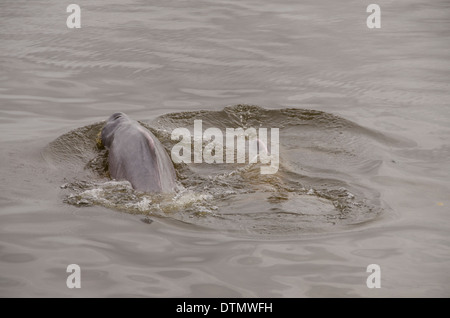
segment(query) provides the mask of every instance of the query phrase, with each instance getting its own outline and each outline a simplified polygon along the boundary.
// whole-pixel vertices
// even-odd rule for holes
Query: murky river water
[[[369,29],[366,25],[368,1],[348,1],[344,4],[330,1],[196,1],[80,0],[82,29],[67,29],[67,3],[59,1],[4,1],[0,5],[0,297],[142,296],[159,297],[328,297],[450,296],[450,83],[450,4],[446,1],[380,1],[382,29]],[[280,128],[280,170],[274,175],[260,175],[258,165],[176,165],[181,190],[172,197],[137,194],[125,183],[111,182],[102,168],[106,153],[96,146],[96,137],[108,115],[121,110],[153,131],[170,152],[170,132],[177,127],[192,128],[194,119],[202,119],[205,128],[270,127]],[[82,289],[68,289],[66,267],[75,263],[81,267]],[[378,264],[381,269],[381,289],[369,289],[366,285],[368,264]]]

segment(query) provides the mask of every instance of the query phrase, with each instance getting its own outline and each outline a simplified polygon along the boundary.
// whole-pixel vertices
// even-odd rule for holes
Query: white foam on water
[[[152,201],[152,200],[146,197],[143,197],[141,200],[136,203],[128,203],[124,205],[128,208],[135,209],[136,209],[141,212],[149,211],[151,209]]]

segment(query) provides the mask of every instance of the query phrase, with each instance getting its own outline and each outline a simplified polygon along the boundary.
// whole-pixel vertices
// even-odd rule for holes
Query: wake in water
[[[232,232],[242,235],[265,235],[272,236],[289,235],[340,230],[375,219],[382,211],[377,192],[365,184],[365,178],[375,173],[382,161],[375,149],[376,143],[391,143],[396,142],[376,132],[368,130],[342,118],[324,112],[296,109],[267,110],[256,106],[238,105],[219,111],[206,111],[186,112],[163,115],[150,123],[140,122],[159,139],[169,153],[177,141],[171,140],[171,130],[180,127],[193,127],[193,119],[202,119],[204,127],[217,127],[224,130],[228,127],[276,127],[280,129],[280,168],[276,174],[261,175],[259,163],[233,164],[175,164],[178,182],[178,191],[173,194],[148,194],[135,191],[127,181],[112,181],[108,175],[107,152],[98,142],[97,137],[103,126],[103,122],[80,128],[61,136],[49,145],[43,154],[50,164],[65,171],[67,183],[62,186],[64,202],[79,207],[96,205],[131,213],[176,220],[212,229]]]

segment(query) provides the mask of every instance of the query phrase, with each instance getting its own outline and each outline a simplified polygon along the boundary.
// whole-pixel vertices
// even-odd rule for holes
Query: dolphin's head
[[[121,112],[119,112],[112,114],[108,119],[106,124],[103,128],[101,134],[101,140],[103,145],[107,148],[109,148],[114,138],[114,134],[118,127],[123,123],[131,120],[127,115]]]
[[[121,112],[116,112],[109,117],[107,122],[109,123],[112,122],[116,122],[125,120],[129,120],[129,118],[125,113]]]

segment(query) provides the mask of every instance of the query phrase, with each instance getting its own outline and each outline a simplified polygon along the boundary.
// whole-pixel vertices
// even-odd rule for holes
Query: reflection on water
[[[352,0],[343,4],[327,0],[311,1],[202,1],[78,0],[82,13],[82,29],[66,29],[66,4],[59,1],[5,1],[0,2],[0,171],[0,296],[199,296],[220,297],[259,296],[263,297],[336,296],[449,296],[449,187],[450,87],[448,25],[450,9],[447,1],[381,1],[382,29],[367,29],[365,8],[370,2]],[[169,150],[173,144],[168,135],[175,126],[192,127],[193,119],[202,119],[205,127],[239,127],[247,125],[280,128],[280,172],[264,178],[254,166],[180,165],[176,167],[184,190],[171,198],[142,196],[132,191],[127,183],[110,181],[104,171],[104,153],[96,148],[95,137],[107,116],[121,110],[153,130]],[[65,286],[67,264],[78,263],[82,270],[82,289],[70,290]],[[367,265],[375,263],[381,265],[382,289],[374,290],[366,288]],[[223,107],[240,104],[260,105],[255,107]]]

